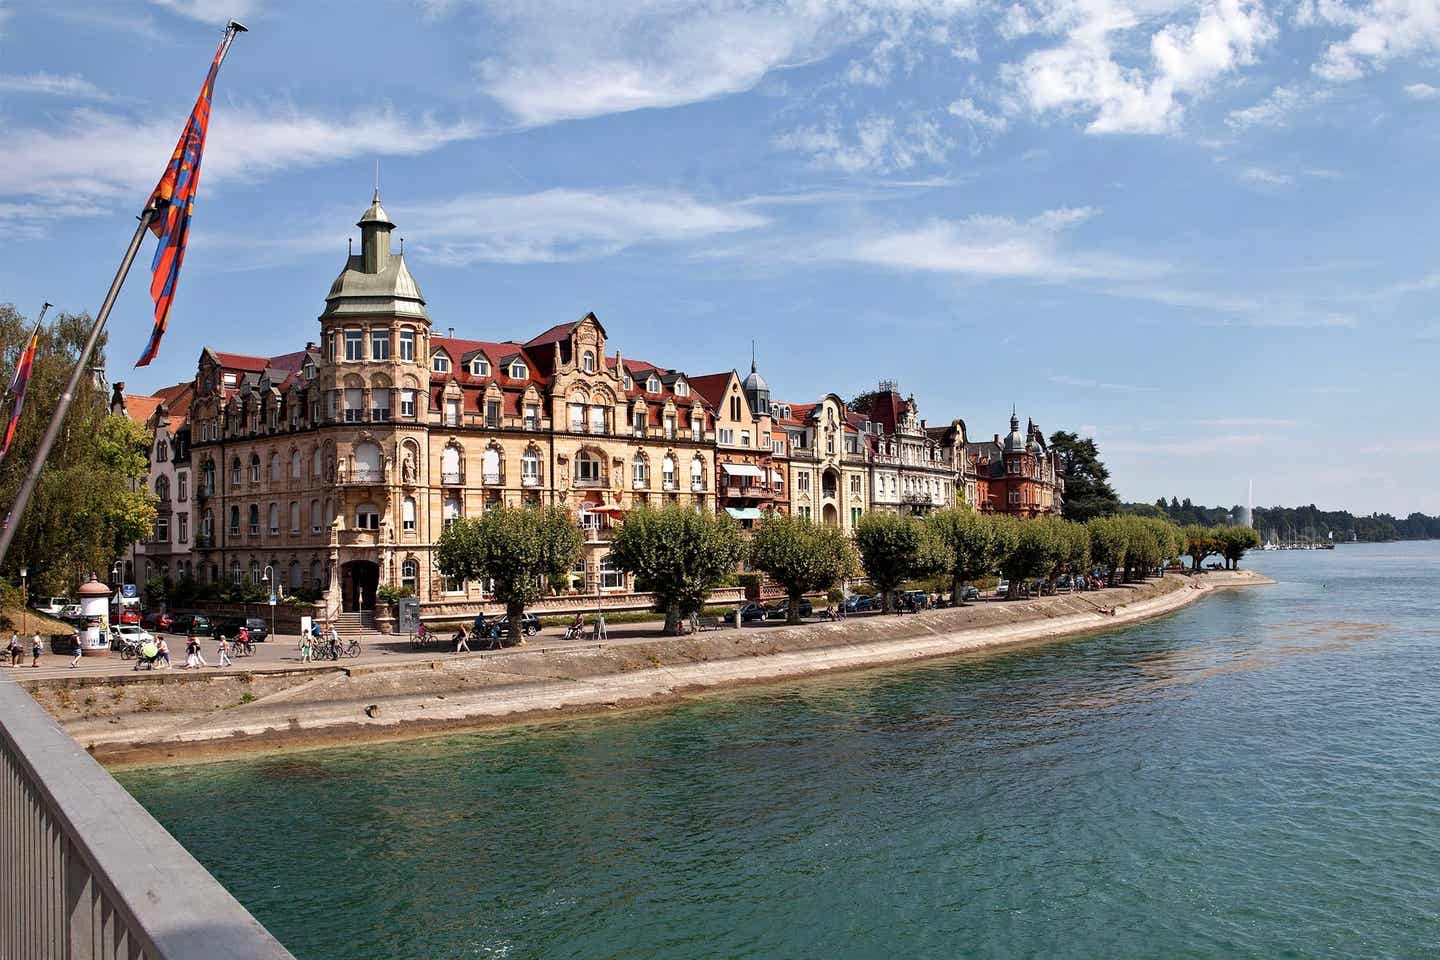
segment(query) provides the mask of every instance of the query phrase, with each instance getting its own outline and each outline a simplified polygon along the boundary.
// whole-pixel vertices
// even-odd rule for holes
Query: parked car
[[[976,586],[967,586],[961,589],[960,601],[965,602],[978,601],[981,597],[980,592]]]
[[[742,623],[749,622],[763,621],[767,619],[768,611],[764,606],[757,602],[751,601],[743,605],[740,609]]]
[[[30,602],[31,608],[38,612],[51,616],[57,616],[68,606],[74,605],[74,601],[67,597],[33,597]]]
[[[140,626],[125,624],[113,626],[111,632],[117,637],[129,640],[137,645],[154,641],[154,635]]]
[[[208,617],[200,615],[182,614],[173,620],[168,632],[178,635],[212,636],[213,632],[212,624]]]
[[[262,642],[267,639],[269,632],[266,620],[260,617],[232,618],[215,621],[212,628],[212,633],[216,635],[222,634],[229,639],[233,639],[238,635],[240,628],[244,626],[251,642]]]
[[[1009,594],[1010,584],[1008,580],[1002,579],[998,584],[994,593],[994,597],[999,598],[1004,598]]]
[[[846,598],[844,605],[847,613],[870,611],[876,609],[876,601],[874,596],[868,595],[854,595]]]
[[[526,613],[521,615],[521,626],[522,634],[527,637],[536,635],[541,629],[540,621],[535,615]],[[488,622],[492,625],[498,626],[501,639],[507,638],[509,634],[509,615]]]
[[[1055,590],[1058,592],[1070,592],[1074,587],[1073,578],[1067,574],[1058,578],[1055,584]]]
[[[61,620],[71,623],[78,623],[88,619],[81,612],[81,606],[77,603],[70,603],[63,607],[56,615]]]
[[[774,620],[783,620],[788,618],[789,599],[778,602],[767,610],[767,618]],[[799,602],[799,610],[801,618],[813,616],[813,604],[809,599],[801,598]]]
[[[926,591],[920,590],[911,590],[902,592],[899,599],[902,605],[908,602],[912,604],[918,609],[922,609],[926,607],[929,601],[929,595]]]
[[[143,628],[153,632],[168,632],[173,624],[173,617],[165,612],[154,611],[144,615],[140,624]]]
[[[119,620],[119,624],[140,625],[142,620],[142,616],[139,610],[133,606],[125,606],[120,610]]]

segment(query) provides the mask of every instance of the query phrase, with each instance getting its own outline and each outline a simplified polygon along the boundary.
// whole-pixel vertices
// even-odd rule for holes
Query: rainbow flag
[[[29,381],[31,376],[41,328],[37,325],[18,363],[9,391],[13,399],[10,416],[4,432],[3,443],[0,447],[0,461],[7,455],[16,433]]]
[[[149,227],[160,240],[152,262],[151,295],[154,301],[155,322],[151,337],[136,367],[148,365],[155,357],[168,324],[168,318],[184,256],[199,180],[202,156],[208,127],[214,84],[226,47],[226,42],[222,41],[168,165],[147,204],[157,210]]]

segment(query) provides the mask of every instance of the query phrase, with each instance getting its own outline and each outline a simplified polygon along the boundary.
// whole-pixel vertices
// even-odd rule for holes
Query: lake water
[[[1253,555],[1246,563],[1282,581],[1277,586],[1220,593],[1161,621],[1045,647],[768,688],[655,711],[500,732],[122,774],[124,784],[301,960],[419,958],[768,958],[1421,957],[1440,953],[1440,542]]]

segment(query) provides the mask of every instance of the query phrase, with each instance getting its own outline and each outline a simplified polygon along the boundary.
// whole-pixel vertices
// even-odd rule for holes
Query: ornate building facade
[[[983,512],[1010,514],[1025,517],[1060,514],[1063,504],[1064,483],[1058,456],[1050,451],[1042,431],[1031,420],[1024,434],[1020,432],[1018,417],[1012,413],[1009,433],[1003,439],[997,434],[990,443],[968,443],[967,452],[977,479],[977,508]]]

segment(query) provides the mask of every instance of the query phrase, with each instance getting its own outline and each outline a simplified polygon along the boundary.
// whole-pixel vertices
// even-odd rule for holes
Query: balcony
[[[195,548],[199,550],[207,550],[212,549],[214,545],[212,536],[203,533],[196,536],[194,543]]]
[[[602,488],[606,486],[605,478],[601,477],[577,477],[574,482],[575,488],[589,489]]]
[[[609,432],[608,425],[601,423],[591,423],[588,430],[591,435],[608,435]]]
[[[378,531],[363,529],[347,529],[338,532],[339,546],[355,547],[372,546],[378,544],[379,536]]]
[[[662,481],[662,490],[668,492],[675,491],[677,488],[676,482],[675,482],[673,478]]]
[[[491,486],[502,484],[504,479],[503,471],[485,471],[482,475],[482,484]]]
[[[706,489],[706,482],[702,479],[692,479],[691,486],[692,492],[704,492]]]
[[[632,489],[637,490],[644,490],[648,489],[649,485],[648,479],[640,478],[632,480]]]
[[[383,483],[385,479],[384,469],[362,468],[356,468],[340,476],[339,481],[340,485],[374,485]]]
[[[531,488],[540,486],[540,478],[537,476],[526,475],[522,477],[522,487]]]
[[[442,485],[451,486],[456,486],[463,485],[464,479],[462,471],[442,471],[441,476],[441,481]]]

